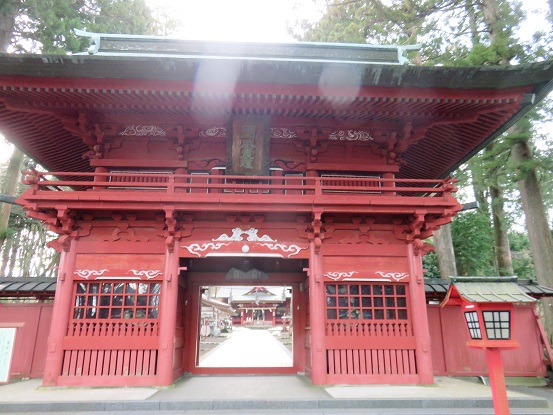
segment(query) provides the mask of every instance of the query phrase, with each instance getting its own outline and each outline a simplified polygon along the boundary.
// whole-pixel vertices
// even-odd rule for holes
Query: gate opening
[[[292,286],[282,285],[208,285],[200,287],[201,303],[197,344],[197,367],[235,368],[249,368],[292,367],[294,363],[293,354],[293,303]]]

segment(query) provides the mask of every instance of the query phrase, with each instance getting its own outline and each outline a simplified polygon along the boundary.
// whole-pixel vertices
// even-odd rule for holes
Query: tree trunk
[[[440,278],[446,278],[458,275],[457,270],[451,232],[450,224],[446,224],[434,232],[434,240],[435,252],[437,256],[440,273]]]
[[[489,187],[491,202],[492,221],[494,234],[494,257],[498,273],[502,276],[514,275],[508,235],[508,225],[504,209],[504,202],[503,191],[499,184],[499,180],[495,167],[488,172],[490,185]],[[486,147],[485,152],[493,155],[494,149],[494,142]]]
[[[15,194],[19,180],[22,163],[25,155],[15,146],[5,175],[5,176],[1,191],[1,193],[11,196],[15,195]],[[9,217],[11,210],[11,204],[3,203],[0,208],[0,249],[4,242],[8,228]]]
[[[518,181],[518,185],[522,201],[529,241],[535,269],[536,278],[539,283],[549,287],[553,287],[553,241],[535,169],[531,168],[524,171],[522,175],[522,179]],[[533,158],[532,152],[529,146],[528,140],[519,140],[512,148],[511,152],[513,159],[518,166],[525,165],[529,165],[528,161]],[[543,311],[546,330],[550,336],[553,334],[553,299],[549,298],[544,298],[542,302]]]
[[[479,210],[489,217],[490,213],[490,209],[487,197],[488,187],[484,184],[486,181],[484,176],[483,178],[482,168],[477,165],[482,163],[482,159],[480,155],[475,155],[468,163],[472,177],[472,183],[474,195],[477,202]]]
[[[514,273],[507,229],[507,222],[505,216],[504,208],[503,191],[495,182],[490,188],[491,201],[494,236],[494,254],[498,272],[500,276],[504,276],[513,275]]]

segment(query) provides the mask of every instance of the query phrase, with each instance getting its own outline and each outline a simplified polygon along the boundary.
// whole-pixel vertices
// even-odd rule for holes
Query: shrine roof
[[[514,277],[480,277],[464,277],[470,279],[467,281],[463,281],[463,277],[454,277],[458,282],[455,283],[464,297],[466,296],[476,302],[489,302],[495,300],[501,302],[505,301],[512,302],[514,298],[520,299],[520,302],[530,302],[543,297],[553,297],[553,289],[539,284],[530,279],[522,279]],[[451,286],[452,279],[429,279],[425,280],[425,291],[427,297],[445,298]]]
[[[400,133],[405,125],[412,125],[413,139],[401,155],[404,161],[397,177],[429,179],[444,177],[511,126],[553,89],[553,61],[525,65],[474,67],[425,67],[377,63],[341,58],[298,58],[308,53],[304,51],[291,58],[282,53],[278,59],[255,56],[228,56],[193,54],[180,56],[127,53],[65,56],[0,54],[0,132],[50,171],[91,171],[89,161],[81,157],[91,149],[82,141],[86,131],[79,133],[75,126],[80,112],[101,124],[122,118],[167,123],[172,118],[176,123],[203,122],[205,128],[225,125],[233,114],[271,115],[277,126],[320,126],[324,128],[371,130],[374,124],[395,126]],[[316,47],[332,55],[332,46],[320,44]]]
[[[54,296],[56,289],[56,278],[42,277],[33,278],[27,277],[20,278],[0,278],[0,298],[13,297],[35,297],[46,298]]]

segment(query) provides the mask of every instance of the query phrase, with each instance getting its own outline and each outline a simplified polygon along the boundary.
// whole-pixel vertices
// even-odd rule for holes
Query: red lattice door
[[[357,282],[347,282],[333,283],[327,282],[325,286],[326,304],[326,332],[327,374],[329,383],[411,383],[416,381],[417,369],[415,354],[415,340],[410,315],[408,285],[403,283]]]

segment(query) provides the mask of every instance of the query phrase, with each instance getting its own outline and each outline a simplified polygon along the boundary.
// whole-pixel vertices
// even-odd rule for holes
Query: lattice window
[[[476,311],[472,311],[470,312],[466,312],[464,313],[465,319],[466,320],[469,331],[469,333],[472,339],[482,339],[481,331],[477,313]]]
[[[376,320],[408,320],[407,293],[407,289],[405,284],[354,283],[344,283],[342,284],[326,283],[326,312],[327,320],[355,319]]]
[[[157,319],[159,314],[160,289],[161,283],[151,282],[130,283],[124,282],[80,282],[75,284],[74,293],[74,302],[73,319]]]
[[[489,340],[510,340],[510,312],[506,310],[499,311],[483,311],[482,313],[485,325],[486,330],[486,334]]]

